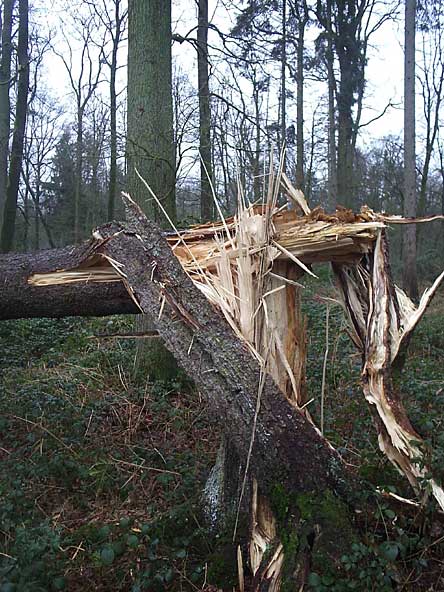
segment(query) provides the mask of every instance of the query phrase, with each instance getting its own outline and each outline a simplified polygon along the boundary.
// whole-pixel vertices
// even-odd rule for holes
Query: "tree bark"
[[[364,72],[361,66],[363,58],[363,45],[362,34],[363,24],[362,20],[368,4],[367,2],[347,2],[342,0],[328,3],[328,9],[336,12],[332,15],[335,25],[335,29],[333,33],[334,47],[338,57],[340,76],[337,98],[338,127],[337,172],[338,198],[342,204],[349,208],[353,209],[355,198],[353,184],[354,145],[355,130],[353,118],[353,108],[356,102],[356,95],[359,95],[364,84]],[[328,26],[332,29],[332,18]]]
[[[281,56],[281,122],[280,120],[281,151],[286,145],[286,131],[287,127],[286,116],[286,96],[287,92],[286,85],[287,51],[287,18],[286,14],[287,10],[287,0],[283,0],[282,5],[282,37],[281,44],[282,42]],[[285,174],[286,170],[286,157],[284,152],[282,157],[283,159],[282,170]]]
[[[416,217],[416,168],[415,145],[415,26],[416,0],[406,0],[405,11],[405,49],[404,98],[405,102],[404,109],[404,217]],[[404,288],[412,299],[416,301],[418,297],[418,289],[416,263],[416,225],[409,225],[405,230],[403,244],[403,257],[404,261],[403,272],[403,282]]]
[[[296,187],[300,189],[304,192],[305,188],[304,159],[304,58],[305,30],[308,19],[308,8],[305,0],[299,10],[298,34],[297,47],[297,88],[296,92],[297,102],[296,156]]]
[[[108,200],[108,219],[112,221],[114,217],[117,182],[117,102],[116,85],[117,63],[117,54],[119,41],[120,27],[120,18],[119,14],[120,2],[115,2],[115,22],[116,28],[113,37],[112,57],[110,67],[110,84],[109,88],[110,96],[110,168],[109,177]]]
[[[335,212],[337,203],[337,167],[336,136],[335,131],[336,127],[335,118],[335,86],[333,40],[332,29],[332,9],[331,4],[332,0],[327,0],[327,16],[326,20],[327,26],[327,52],[326,56],[327,70],[328,98],[328,206],[330,212]]]
[[[213,177],[212,170],[211,147],[211,120],[209,86],[208,36],[208,0],[199,0],[198,9],[197,47],[198,63],[198,84],[199,106],[199,147],[201,160],[200,167],[201,201],[201,221],[209,221],[213,216],[213,201],[211,187]]]
[[[132,196],[143,209],[149,218],[164,224],[165,219],[150,194],[135,172],[136,168],[149,185],[172,219],[176,219],[175,184],[176,171],[173,126],[171,40],[171,0],[130,0],[128,8],[129,21],[128,68],[128,113],[127,158],[128,188]]]
[[[176,220],[176,205],[175,192],[176,170],[173,124],[171,36],[171,0],[130,0],[128,7],[128,85],[127,180],[130,193],[149,218],[163,225],[167,224],[166,218],[137,174],[136,169],[150,187],[172,220]],[[161,343],[147,344],[141,341],[138,345],[136,360],[136,372],[159,370],[159,377],[170,372],[173,362]],[[145,331],[152,328],[151,319],[141,317],[136,320],[136,330]]]
[[[84,110],[81,101],[81,94],[79,93],[77,97],[77,114],[76,147],[75,176],[74,211],[74,242],[78,243],[80,239],[80,215],[82,190],[83,156],[83,122]]]
[[[27,104],[29,81],[28,34],[28,0],[19,0],[19,27],[17,52],[18,58],[18,75],[16,107],[10,162],[2,229],[0,250],[5,253],[12,249],[14,238],[18,195],[23,155],[23,150],[27,111]]]
[[[1,40],[0,81],[0,230],[2,226],[4,205],[6,198],[6,194],[8,167],[10,123],[10,98],[9,94],[10,90],[11,66],[12,48],[12,17],[14,4],[14,0],[5,0],[3,7],[3,16]]]
[[[255,138],[253,168],[253,193],[255,201],[259,201],[262,195],[261,190],[260,164],[261,146],[261,121],[260,119],[261,115],[259,94],[260,92],[256,69],[255,68],[253,78],[253,92],[254,114],[254,132]],[[225,176],[225,169],[224,174]]]
[[[340,54],[339,59],[341,75],[337,97],[338,115],[338,140],[337,163],[337,173],[338,197],[341,203],[346,207],[353,208],[352,174],[353,162],[352,142],[353,134],[353,128],[352,109],[354,102],[353,89],[350,82],[353,76],[352,68],[347,59],[347,52],[343,52],[344,56]]]
[[[35,286],[28,283],[28,278],[36,273],[44,273],[54,270],[75,267],[79,259],[88,256],[90,242],[83,246],[41,251],[30,254],[9,254],[0,256],[0,320],[24,318],[59,318],[69,316],[105,316],[115,314],[133,314],[140,312],[121,282],[103,283],[75,283],[51,286]]]
[[[110,83],[109,87],[110,99],[110,167],[108,193],[108,219],[113,220],[115,216],[115,203],[117,192],[117,101],[116,80],[118,65],[118,51],[122,36],[125,26],[127,11],[122,9],[122,5],[121,0],[114,0],[114,20],[107,21],[107,27],[111,35],[112,41],[112,45],[111,62],[109,63],[110,73]],[[103,6],[106,6],[106,0],[104,0]]]

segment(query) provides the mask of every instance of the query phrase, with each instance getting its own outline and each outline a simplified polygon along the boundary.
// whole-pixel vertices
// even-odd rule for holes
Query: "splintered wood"
[[[413,428],[408,418],[402,402],[401,394],[392,378],[392,371],[400,362],[410,336],[423,314],[444,277],[444,272],[439,276],[431,287],[425,291],[417,308],[402,290],[393,284],[390,273],[388,247],[385,230],[379,230],[374,250],[356,266],[334,265],[343,306],[349,318],[352,340],[363,356],[362,382],[365,398],[376,412],[379,444],[381,449],[400,472],[404,474],[418,494],[426,490],[424,482],[428,483],[440,507],[444,510],[444,491],[431,475],[431,470],[428,464],[430,453],[421,437]]]
[[[298,216],[295,210],[277,209],[272,213],[273,240],[272,259],[290,260],[298,265],[298,259],[305,265],[333,261],[348,263],[358,262],[362,256],[373,248],[376,236],[376,230],[385,226],[370,210],[364,210],[361,214],[355,215],[351,211],[343,209],[338,210],[335,215],[329,215],[319,208],[304,216]],[[233,238],[239,226],[239,217],[235,216],[218,223],[210,223],[193,227],[180,233],[180,237],[174,234],[169,235],[167,239],[183,266],[189,273],[200,274],[202,270],[214,271],[219,260],[222,246],[226,251],[230,259],[237,259],[241,247]],[[258,250],[265,246],[262,224],[269,208],[265,206],[251,206],[244,208],[248,213],[245,232],[254,237],[255,248]]]

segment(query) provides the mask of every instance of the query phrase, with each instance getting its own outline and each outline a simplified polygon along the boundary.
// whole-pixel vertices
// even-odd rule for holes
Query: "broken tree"
[[[300,583],[305,551],[288,544],[288,529],[293,529],[301,518],[300,503],[308,498],[319,509],[321,500],[331,500],[341,516],[355,506],[360,484],[350,477],[339,456],[317,430],[304,406],[304,328],[298,305],[300,287],[297,279],[304,273],[311,273],[310,264],[330,260],[335,266],[344,305],[351,321],[352,335],[363,356],[364,395],[378,412],[381,447],[419,490],[418,479],[427,468],[427,450],[409,424],[400,398],[391,387],[390,369],[442,278],[438,278],[432,291],[426,294],[418,309],[392,283],[387,265],[384,234],[385,222],[401,222],[364,209],[358,216],[341,209],[332,217],[319,210],[311,212],[302,196],[283,178],[283,185],[291,200],[305,215],[277,207],[279,180],[272,180],[267,201],[261,206],[240,205],[237,217],[163,237],[157,227],[146,219],[134,203],[127,197],[128,224],[109,224],[96,230],[91,240],[83,246],[31,255],[8,256],[0,262],[2,318],[143,311],[151,316],[166,344],[208,399],[219,422],[227,427],[227,440],[234,449],[242,467],[239,496],[252,496],[252,521],[249,554],[256,588],[278,589],[282,577]],[[315,541],[335,567],[338,550],[329,544],[328,525],[321,517]],[[443,492],[433,479],[430,483],[440,504]]]

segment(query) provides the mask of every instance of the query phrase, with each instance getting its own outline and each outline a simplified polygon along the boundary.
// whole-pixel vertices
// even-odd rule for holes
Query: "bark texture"
[[[200,171],[201,195],[201,220],[206,221],[211,219],[213,215],[213,199],[211,191],[212,173],[211,144],[211,120],[209,86],[208,36],[208,0],[199,0],[198,9],[197,47],[198,61],[198,84],[199,106],[199,147],[201,159]]]
[[[109,177],[108,200],[108,220],[114,219],[115,205],[115,201],[117,193],[117,93],[116,88],[117,60],[119,44],[122,36],[125,16],[121,12],[121,5],[120,0],[114,0],[114,20],[113,24],[114,28],[110,26],[110,30],[112,39],[112,49],[110,66],[110,83],[109,87],[110,99],[110,166]]]
[[[331,0],[327,0],[326,6],[327,14],[327,50],[326,57],[328,84],[328,203],[329,211],[335,211],[337,202],[337,162],[336,141],[335,104],[335,88],[334,61],[333,42],[332,25],[331,21],[332,17],[332,13]]]
[[[17,208],[17,202],[23,155],[24,138],[27,114],[27,107],[29,80],[28,35],[28,0],[19,0],[19,24],[17,53],[18,63],[18,75],[16,103],[13,136],[7,185],[2,228],[0,250],[5,253],[12,249],[14,239]]]
[[[165,219],[160,212],[148,191],[135,172],[136,168],[149,185],[170,216],[174,219],[176,214],[175,191],[175,151],[173,130],[172,81],[171,50],[171,0],[130,0],[128,8],[129,43],[128,48],[128,133],[127,137],[128,185],[131,194],[147,215],[155,221],[164,223]]]
[[[404,217],[416,217],[416,168],[415,145],[415,26],[416,0],[406,0],[405,9],[405,36],[404,91]],[[412,225],[406,228],[403,239],[403,257],[404,261],[403,274],[403,284],[404,288],[412,299],[418,300],[418,289],[416,265],[416,227]]]
[[[51,250],[46,250],[31,254],[11,254],[0,256],[0,320],[39,317],[59,318],[69,316],[105,316],[115,314],[135,313],[140,312],[129,296],[122,282],[102,283],[74,283],[62,285],[35,286],[28,283],[28,278],[36,273],[44,273],[59,269],[75,266],[80,259],[87,257],[92,243],[90,242],[82,246]]]
[[[305,31],[309,17],[307,4],[305,0],[300,3],[290,4],[290,10],[295,12],[298,19],[297,57],[296,81],[297,87],[296,95],[297,109],[296,149],[296,187],[305,192],[304,155],[304,57]]]
[[[3,212],[6,195],[9,148],[10,120],[10,89],[12,46],[12,17],[14,4],[14,0],[6,0],[3,4],[3,12],[1,42],[0,77],[0,229],[2,226]]]

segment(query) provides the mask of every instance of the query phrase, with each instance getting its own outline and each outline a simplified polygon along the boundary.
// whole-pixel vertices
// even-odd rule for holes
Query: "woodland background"
[[[135,164],[179,227],[214,217],[215,198],[224,216],[234,212],[240,190],[252,201],[261,199],[270,167],[276,166],[285,144],[285,171],[311,204],[332,211],[338,204],[357,210],[363,205],[395,214],[420,215],[444,213],[444,138],[441,131],[444,72],[444,4],[439,1],[332,0],[192,1],[143,0],[49,1],[5,0],[1,3],[0,107],[0,251],[30,251],[76,243],[88,238],[94,226],[124,215],[118,194],[127,189],[151,217],[168,226],[134,174]],[[3,347],[0,353],[0,592],[63,590],[197,590],[231,589],[237,585],[236,558],[231,539],[209,533],[200,517],[201,493],[219,443],[219,427],[208,423],[204,399],[174,366],[167,378],[134,369],[135,340],[102,338],[103,333],[131,333],[133,320],[117,318],[5,321],[0,326]],[[318,282],[306,281],[303,310],[307,318],[307,388],[312,396],[310,412],[318,418],[321,387],[326,393],[325,434],[372,492],[378,486],[408,497],[412,492],[379,451],[371,420],[360,399],[359,362],[351,350],[342,313],[332,308],[326,333],[326,309],[319,306],[318,294],[331,296],[329,271],[321,267]],[[338,580],[310,573],[308,588],[316,591],[373,590],[443,590],[444,528],[433,503],[419,516],[381,501],[375,521],[364,540],[345,549],[340,561],[346,577]],[[435,452],[432,469],[441,475],[444,452],[441,409],[443,400],[442,350],[444,342],[442,298],[438,298],[412,344],[401,382],[408,413],[418,431]],[[411,237],[394,228],[389,231],[393,269],[412,294],[442,270],[443,222],[435,221]],[[383,53],[385,86],[392,73],[395,93],[380,86],[371,63]],[[400,47],[407,49],[405,102]],[[327,363],[324,377],[320,361],[325,352]]]
[[[92,227],[122,214],[118,192],[132,187],[131,172],[131,114],[141,109],[130,94],[147,95],[159,130],[171,131],[174,150],[169,157],[176,184],[173,216],[183,225],[213,216],[213,202],[207,176],[200,165],[200,153],[224,215],[235,210],[239,185],[251,200],[260,199],[271,152],[276,163],[282,146],[286,145],[286,169],[294,184],[303,190],[309,202],[333,209],[337,203],[358,210],[364,203],[377,210],[422,215],[444,211],[443,143],[441,129],[444,70],[442,51],[443,19],[441,2],[419,2],[416,8],[416,70],[414,74],[416,102],[416,152],[414,171],[414,204],[404,180],[404,131],[401,126],[403,75],[399,56],[405,30],[404,3],[372,0],[350,2],[286,0],[197,2],[173,2],[172,22],[169,2],[149,2],[161,26],[150,28],[134,2],[133,40],[143,30],[145,50],[150,49],[151,77],[139,67],[127,78],[128,53],[127,6],[123,0],[70,2],[3,2],[0,117],[0,218],[6,219],[2,234],[2,250],[32,250],[76,242],[88,235]],[[421,279],[433,276],[439,267],[438,255],[444,240],[440,222],[418,237],[418,263]],[[13,147],[13,130],[20,131],[26,114],[22,162],[16,160],[20,153],[19,132]],[[172,29],[172,77],[163,44]],[[392,244],[396,269],[400,260],[401,237],[394,233]],[[380,78],[370,66],[376,56],[386,72]],[[171,114],[164,115],[166,84],[171,98]],[[393,79],[393,97],[387,89],[387,75]],[[155,95],[159,79],[162,90]],[[8,178],[11,188],[6,201]],[[127,108],[128,79],[130,95]]]

